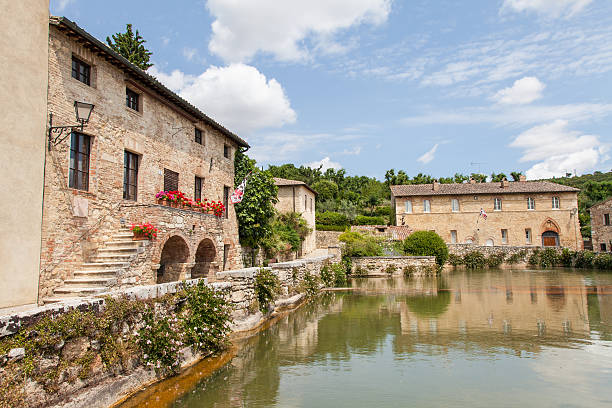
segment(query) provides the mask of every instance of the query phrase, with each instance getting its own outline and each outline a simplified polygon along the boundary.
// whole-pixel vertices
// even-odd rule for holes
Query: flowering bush
[[[184,206],[202,210],[204,212],[211,212],[218,217],[222,217],[225,212],[225,205],[220,201],[209,201],[205,198],[202,200],[193,200],[180,191],[161,191],[156,194],[156,199],[161,200],[167,200],[171,202],[184,205]]]
[[[141,224],[132,224],[131,231],[136,235],[143,235],[150,240],[156,238],[159,231],[156,227],[149,223],[145,223]]]
[[[225,207],[221,201],[212,201],[208,203],[208,209],[212,209],[213,213],[218,217],[222,217],[225,211]]]
[[[143,317],[144,325],[138,332],[138,343],[142,353],[143,359],[147,366],[152,366],[159,374],[177,373],[180,367],[180,351],[183,345],[180,336],[181,332],[177,316],[173,313],[156,312],[154,306],[145,312]]]

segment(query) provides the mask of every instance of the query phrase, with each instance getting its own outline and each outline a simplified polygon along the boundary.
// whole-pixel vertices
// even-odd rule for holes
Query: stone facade
[[[608,252],[612,251],[612,199],[607,200],[594,206],[590,209],[591,225],[591,233],[593,249],[596,252]]]
[[[438,269],[434,256],[391,256],[389,257],[362,257],[352,258],[352,268],[351,273],[357,275],[378,276],[394,276],[408,274],[414,276],[420,276],[435,275]]]
[[[542,247],[545,242],[550,246],[568,247],[577,250],[582,248],[582,240],[577,212],[577,189],[546,182],[505,182],[499,183],[459,184],[442,184],[411,186],[392,186],[392,205],[394,212],[396,225],[404,225],[416,230],[433,230],[449,244],[462,243],[471,243],[490,246],[523,246]],[[481,209],[488,215],[486,219],[479,217]],[[534,204],[532,209],[528,209],[528,198]],[[502,207],[495,210],[495,200]],[[429,204],[429,212],[425,207]]]
[[[194,198],[196,176],[202,180],[201,197],[224,202],[234,183],[233,157],[236,149],[249,145],[213,121],[140,70],[121,58],[68,20],[52,18],[50,26],[48,63],[49,68],[48,111],[56,124],[74,124],[74,101],[84,101],[95,105],[88,125],[83,132],[89,139],[88,182],[85,188],[70,187],[70,161],[72,141],[70,136],[56,145],[47,153],[43,216],[40,285],[40,298],[47,296],[73,273],[74,269],[105,243],[111,234],[125,224],[151,222],[161,229],[158,239],[150,244],[149,266],[135,265],[133,270],[142,275],[122,277],[123,284],[152,283],[152,268],[160,264],[159,255],[171,235],[184,242],[188,249],[182,262],[184,268],[190,268],[189,264],[195,264],[198,245],[206,238],[213,243],[215,271],[224,264],[228,270],[241,266],[237,219],[232,204],[227,205],[227,216],[217,219],[212,216],[155,205],[155,194],[164,188],[166,170],[178,173],[178,189]],[[124,160],[128,153],[138,156],[136,197],[124,199]],[[74,57],[90,66],[91,72],[89,86],[71,76],[71,65]],[[126,106],[126,93],[128,89],[138,94],[138,111]],[[194,139],[196,128],[201,132],[201,144]],[[186,269],[180,276],[185,279],[189,274]]]
[[[319,249],[326,249],[332,246],[337,246],[341,244],[338,238],[343,232],[331,231],[316,231],[316,247]]]
[[[0,130],[0,178],[3,184],[4,199],[0,201],[0,258],[2,262],[0,269],[0,308],[37,303],[37,293],[41,236],[41,215],[45,149],[47,84],[48,32],[49,0],[18,1],[10,0],[0,0],[0,24],[3,28],[0,44],[3,59],[0,63]],[[18,199],[8,199],[13,191],[17,191]]]
[[[299,181],[275,178],[275,183],[278,188],[278,201],[275,205],[276,210],[281,213],[295,212],[300,214],[306,221],[309,227],[313,231],[303,240],[301,255],[306,255],[317,249],[315,216],[316,204],[316,193],[308,186],[304,183]]]

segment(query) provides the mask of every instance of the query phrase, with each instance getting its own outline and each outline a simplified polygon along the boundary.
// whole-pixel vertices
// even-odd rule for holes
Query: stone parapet
[[[322,231],[316,230],[316,247],[319,249],[326,249],[331,246],[338,246],[341,242],[337,239],[343,232],[335,231]]]
[[[352,266],[351,273],[360,276],[394,276],[406,274],[416,276],[436,275],[438,268],[434,256],[390,256],[388,257],[360,257],[352,258]]]

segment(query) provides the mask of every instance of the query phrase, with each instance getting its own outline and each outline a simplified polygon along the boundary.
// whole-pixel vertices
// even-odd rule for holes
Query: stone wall
[[[435,257],[431,256],[392,256],[390,257],[366,257],[352,258],[352,268],[351,273],[356,275],[379,276],[392,276],[401,275],[408,273],[414,276],[422,276],[436,274],[438,269],[435,261]]]
[[[612,218],[612,200],[608,200],[604,202],[594,206],[590,209],[591,225],[591,231],[593,251],[598,252],[612,252],[612,221],[609,220]],[[605,214],[608,214],[608,225],[605,224]]]
[[[308,254],[316,249],[316,236],[315,213],[316,198],[314,193],[309,189],[302,185],[295,185],[289,186],[281,184],[278,188],[278,201],[275,205],[276,210],[282,213],[297,212],[306,220],[308,227],[313,230],[308,234],[302,244],[302,255]]]
[[[316,247],[320,249],[326,249],[331,246],[338,246],[340,243],[338,237],[344,232],[332,231],[322,231],[316,230]]]
[[[526,254],[525,261],[533,251],[542,249],[541,247],[525,246],[483,246],[468,244],[448,244],[449,253],[462,257],[471,252],[476,251],[480,252],[487,257],[491,255],[499,255],[503,254],[507,258],[522,251]]]

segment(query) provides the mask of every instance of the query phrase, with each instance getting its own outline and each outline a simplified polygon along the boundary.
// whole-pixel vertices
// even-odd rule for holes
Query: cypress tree
[[[126,24],[126,32],[113,34],[112,39],[108,37],[105,39],[112,50],[118,53],[143,70],[147,69],[153,65],[149,61],[152,54],[143,44],[146,42],[139,33],[137,29],[135,33],[132,30],[132,24]]]

